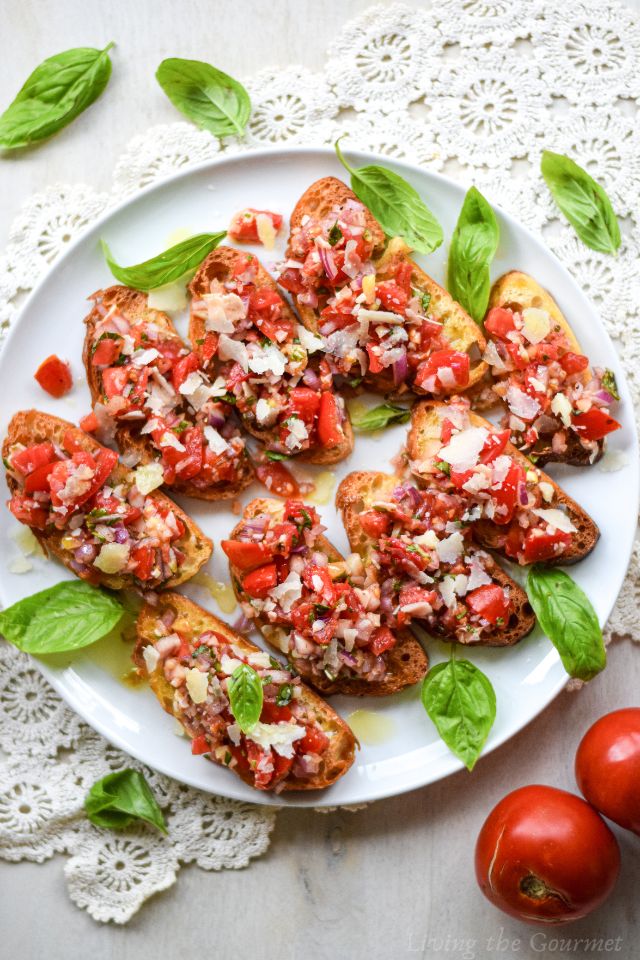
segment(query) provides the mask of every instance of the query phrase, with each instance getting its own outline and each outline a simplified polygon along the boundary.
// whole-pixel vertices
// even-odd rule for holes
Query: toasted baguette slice
[[[193,299],[201,299],[203,295],[209,292],[212,280],[217,280],[222,283],[229,279],[232,269],[240,259],[247,255],[242,252],[227,246],[220,246],[205,259],[191,282],[189,289]],[[353,451],[354,437],[348,413],[346,410],[346,418],[343,424],[344,441],[332,447],[313,447],[296,456],[297,459],[317,464],[334,464],[346,458]],[[260,428],[253,419],[242,417],[243,425],[249,433],[266,445],[278,439],[278,428]],[[205,321],[191,311],[189,335],[193,350],[199,353],[199,343],[206,337]],[[257,262],[256,285],[269,288],[279,294],[277,284],[259,261]],[[283,316],[295,325],[298,321],[285,298],[283,298]]]
[[[153,322],[165,335],[175,338],[179,336],[171,319],[164,313],[149,307],[146,294],[124,286],[114,285],[93,295],[107,309],[114,307],[133,323],[144,321]],[[227,481],[201,490],[190,480],[182,481],[178,480],[170,485],[170,491],[202,500],[211,501],[234,498],[252,482],[254,475],[251,463],[245,451],[233,483]],[[139,457],[139,462],[145,464],[157,459],[157,454],[148,436],[140,434],[139,429],[122,421],[116,421],[115,441],[121,454],[134,453]],[[95,305],[84,321],[86,326],[83,355],[91,397],[92,406],[102,400],[102,395],[100,371],[91,362],[91,351],[95,338],[95,326],[103,318]]]
[[[492,286],[488,309],[495,307],[502,307],[519,312],[530,307],[540,308],[549,314],[554,324],[560,327],[570,343],[572,352],[583,355],[583,351],[570,325],[552,296],[531,276],[522,272],[513,270],[500,277]],[[567,438],[567,450],[561,454],[554,452],[550,441],[542,438],[536,443],[530,451],[536,458],[536,463],[543,465],[549,462],[563,462],[578,466],[585,466],[595,463],[602,457],[605,447],[605,439],[597,440],[597,452],[595,456],[581,444],[575,433],[571,432]],[[587,367],[580,376],[584,384],[588,383],[593,377],[591,369]]]
[[[586,557],[594,548],[600,535],[597,525],[584,509],[561,489],[557,483],[509,443],[503,452],[522,465],[525,470],[535,470],[540,480],[553,486],[553,498],[545,506],[563,508],[577,531],[570,550],[544,562],[548,564],[572,564]],[[439,461],[441,420],[440,414],[446,415],[446,405],[435,401],[424,401],[414,406],[408,438],[407,447],[411,468],[417,478],[427,483],[433,478],[435,462]],[[500,541],[505,532],[505,528],[485,518],[474,522],[474,534],[479,543],[486,548],[502,552]],[[494,426],[476,413],[468,412],[470,426],[495,430]]]
[[[333,681],[325,677],[313,677],[309,671],[304,672],[304,660],[296,660],[295,667],[304,680],[326,695],[337,693],[356,696],[388,696],[420,681],[428,670],[428,659],[420,644],[409,630],[397,631],[397,643],[385,656],[388,671],[383,680],[373,682],[355,677],[344,677]],[[282,503],[272,499],[260,498],[250,502],[244,510],[244,519],[252,519],[265,513],[280,520],[284,509]],[[313,547],[326,555],[331,564],[345,559],[326,538],[321,536]],[[274,641],[274,628],[265,619],[259,618],[254,621],[267,642],[280,652],[280,648]],[[238,601],[245,604],[248,599],[241,586],[242,574],[230,564],[232,580]],[[241,523],[231,532],[230,539],[238,535]]]
[[[342,514],[343,521],[352,550],[359,553],[366,564],[377,545],[377,541],[365,533],[360,523],[360,515],[376,501],[389,496],[398,483],[398,477],[382,473],[357,471],[344,478],[337,492],[336,503]],[[463,640],[425,625],[427,632],[436,633],[440,638],[450,642],[488,646],[512,646],[530,633],[535,623],[535,617],[525,592],[493,559],[488,556],[484,562],[485,570],[495,583],[504,588],[508,588],[512,609],[506,629],[499,629],[478,639]]]
[[[54,416],[34,410],[16,412],[9,425],[8,432],[3,444],[3,458],[7,458],[12,446],[19,443],[28,446],[48,441],[62,446],[63,436],[72,430],[75,444],[94,456],[104,447],[93,438],[72,424]],[[159,503],[169,506],[185,527],[185,534],[174,542],[185,555],[185,560],[179,572],[160,585],[164,587],[174,587],[191,579],[211,556],[213,545],[189,516],[167,497],[158,491],[152,491],[147,497]],[[46,553],[54,556],[75,574],[72,564],[73,553],[62,546],[61,542],[67,532],[54,529],[43,531],[31,528]],[[131,574],[106,574],[96,569],[97,581],[103,586],[116,590],[139,585]],[[124,482],[131,471],[119,462],[109,476],[109,482],[115,484]],[[12,475],[7,474],[7,484],[12,495],[20,490],[19,484]]]
[[[410,262],[412,267],[412,283],[415,288],[431,295],[429,311],[442,324],[452,349],[468,353],[475,345],[478,356],[473,360],[470,372],[470,389],[486,375],[487,366],[479,357],[486,345],[482,330],[454,299],[410,258],[410,249],[401,237],[392,238],[386,247],[384,231],[368,209],[366,215],[367,226],[374,238],[373,258],[378,278],[383,279],[393,276],[396,268],[400,262]],[[296,204],[290,222],[291,231],[300,226],[304,215],[319,220],[326,216],[333,208],[350,200],[357,201],[356,194],[341,181],[332,177],[327,177],[313,183],[305,192]],[[400,389],[395,387],[391,373],[383,372],[375,375],[367,374],[364,381],[370,389],[376,392],[397,395],[413,390],[418,393],[425,392],[415,387]],[[296,308],[305,326],[314,333],[318,332],[318,313],[294,295]],[[294,256],[290,241],[287,256]]]
[[[156,624],[161,616],[170,610],[177,617],[170,628],[191,644],[203,633],[209,631],[227,640],[239,649],[248,653],[258,652],[259,648],[208,611],[178,593],[161,593],[157,606],[145,605],[140,612],[137,623],[137,640],[133,655],[133,659],[141,674],[148,677],[150,686],[166,712],[172,715],[188,729],[190,720],[184,716],[177,700],[177,690],[168,682],[159,664],[149,675],[143,653],[144,648],[157,639]],[[301,699],[307,708],[310,716],[330,738],[329,746],[323,754],[319,770],[309,779],[289,775],[283,782],[282,790],[324,790],[344,775],[353,764],[356,741],[351,729],[339,715],[313,691],[303,685]],[[254,785],[250,775],[235,768],[236,773],[250,786]],[[225,766],[224,761],[213,761]]]

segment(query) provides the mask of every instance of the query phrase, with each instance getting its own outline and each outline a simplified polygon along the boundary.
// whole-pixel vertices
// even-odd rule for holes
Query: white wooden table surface
[[[580,735],[597,716],[618,706],[638,704],[640,650],[623,640],[611,649],[608,670],[580,694],[563,694],[528,728],[479,764],[472,776],[462,772],[441,783],[354,813],[280,812],[269,852],[246,870],[213,874],[189,867],[182,870],[175,887],[151,900],[125,928],[99,926],[67,900],[60,857],[42,865],[0,863],[0,956],[30,960],[74,958],[133,960],[206,956],[283,960],[345,958],[352,960],[418,956],[469,959],[495,956],[583,956],[584,944],[558,945],[553,938],[612,937],[615,957],[638,957],[636,945],[640,875],[640,841],[622,835],[623,867],[616,894],[595,915],[559,931],[537,931],[500,914],[483,899],[475,884],[472,861],[475,838],[486,813],[508,789],[529,783],[546,783],[575,790],[571,761]],[[171,55],[204,59],[241,78],[262,66],[300,62],[320,69],[326,46],[345,21],[367,8],[369,0],[183,0],[179,4],[160,0],[64,0],[56,5],[34,0],[3,4],[0,105],[7,104],[33,67],[46,56],[74,46],[115,43],[113,76],[107,94],[59,137],[19,157],[0,160],[0,245],[5,243],[10,222],[24,199],[49,183],[85,181],[105,190],[115,159],[132,135],[153,123],[180,119],[153,79],[156,64]],[[640,0],[626,1],[640,13]]]

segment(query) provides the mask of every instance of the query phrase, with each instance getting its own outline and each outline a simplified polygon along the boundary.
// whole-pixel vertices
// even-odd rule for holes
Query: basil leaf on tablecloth
[[[110,271],[118,281],[137,290],[148,291],[176,281],[190,271],[195,269],[212,250],[216,248],[226,235],[226,231],[213,234],[201,234],[193,236],[169,248],[155,257],[136,265],[125,267],[119,266],[113,259],[110,249],[105,241],[101,241],[103,253]]]
[[[124,829],[137,820],[143,820],[153,825],[166,834],[168,829],[162,812],[144,776],[137,770],[128,768],[120,771],[110,774],[93,784],[86,798],[84,804],[88,819],[97,826],[115,830]]]
[[[351,417],[353,428],[360,432],[373,432],[384,428],[392,424],[398,424],[408,422],[411,412],[408,408],[389,403],[385,403],[369,410],[359,416]]]
[[[382,166],[374,165],[352,168],[346,161],[340,149],[339,140],[334,145],[339,160],[351,175],[351,187],[356,195],[378,221],[387,236],[401,236],[412,249],[427,254],[440,246],[443,240],[443,233],[440,224],[412,186],[398,174]]]
[[[421,695],[424,708],[435,725],[441,737],[452,752],[462,760],[468,769],[472,770],[480,754],[496,716],[496,696],[490,681],[482,671],[469,661],[456,659],[452,647],[451,660],[438,664],[430,669],[423,681]]]
[[[235,669],[230,679],[228,686],[231,713],[243,732],[249,732],[259,720],[263,702],[263,687],[260,677],[252,667],[243,663]]]
[[[108,52],[115,45],[111,43],[102,50],[91,48],[74,48],[46,59],[33,71],[13,101],[0,117],[0,146],[8,150],[20,148],[46,139],[66,126],[100,96],[109,81],[112,67]]]
[[[448,262],[448,289],[451,294],[464,308],[477,323],[481,324],[487,308],[490,292],[490,266],[498,247],[500,237],[498,224],[492,207],[475,187],[471,187],[466,194],[451,241]]]
[[[250,117],[251,105],[249,95],[241,83],[206,62],[176,58],[170,58],[162,61],[156,72],[156,77],[165,94],[181,112],[200,127],[219,137],[242,134]]]
[[[114,595],[83,582],[64,581],[52,587],[34,594],[19,601],[0,613],[0,632],[14,645],[25,652],[38,655],[68,652],[90,645],[109,633],[120,621],[125,611],[123,606]]]
[[[610,200],[604,189],[582,168],[566,155],[553,153],[545,150],[542,155],[541,172],[557,205],[574,228],[578,236],[587,246],[596,251],[613,254],[617,251],[621,243],[620,228]]]
[[[599,622],[590,601],[582,590],[567,573],[559,569],[536,565],[530,568],[527,579],[527,594],[541,627],[558,651],[565,669],[570,676],[587,682],[606,667],[606,654]]]

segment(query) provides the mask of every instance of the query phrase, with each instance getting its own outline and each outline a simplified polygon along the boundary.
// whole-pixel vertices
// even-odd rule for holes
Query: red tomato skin
[[[40,365],[34,375],[34,377],[41,387],[53,397],[59,398],[65,395],[71,388],[73,383],[69,364],[61,360],[54,354],[45,359]]]
[[[285,499],[301,496],[299,486],[296,480],[287,468],[279,462],[272,462],[254,465],[257,478],[266,488],[269,492]]]
[[[614,835],[596,811],[580,798],[568,792],[544,785],[530,785],[515,790],[502,799],[490,813],[480,831],[475,850],[475,866],[477,882],[487,899],[504,912],[528,923],[547,925],[564,923],[586,916],[606,900],[616,883],[620,866],[620,851]],[[550,890],[534,896],[530,886],[538,879]],[[529,882],[531,893],[521,887]]]
[[[604,815],[619,825],[640,835],[640,708],[632,707],[611,712],[597,720],[582,738],[576,754],[575,773],[578,786],[587,801]]]
[[[340,423],[340,417],[336,400],[334,394],[328,391],[321,394],[318,418],[318,434],[320,442],[324,447],[332,447],[341,443],[343,439],[343,432]]]

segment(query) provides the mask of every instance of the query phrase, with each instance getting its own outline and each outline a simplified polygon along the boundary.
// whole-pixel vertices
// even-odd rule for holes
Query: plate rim
[[[4,341],[0,356],[5,353],[23,317],[52,275],[71,259],[79,246],[87,241],[87,237],[137,202],[186,179],[217,168],[276,157],[282,158],[303,155],[335,159],[335,151],[329,146],[295,144],[297,145],[251,148],[231,155],[224,153],[173,172],[145,186],[106,209],[83,228],[67,247],[45,270],[18,309]],[[248,801],[242,785],[230,776],[228,785],[206,787],[199,781],[182,774],[179,780],[161,761],[150,763],[140,751],[123,742],[115,729],[108,727],[82,707],[81,701],[74,698],[63,680],[36,656],[30,659],[64,701],[81,719],[113,745],[146,766],[200,791],[265,806],[282,807],[334,807],[337,801],[331,799],[332,788],[308,795],[301,791],[276,795],[254,790],[255,799]],[[393,783],[370,781],[370,798],[341,802],[342,806],[371,802],[408,793],[444,779],[466,768],[461,760],[449,752],[435,771],[424,767],[418,782],[398,786]],[[567,282],[588,302],[602,333],[611,345],[613,352],[617,352],[598,310],[560,259],[529,227],[492,200],[492,206],[510,227],[523,232],[536,250],[551,258]],[[380,163],[405,170],[417,177],[426,177],[463,193],[469,189],[469,184],[403,159],[363,150],[349,149],[349,157],[360,163]],[[517,720],[513,726],[484,747],[478,762],[510,740],[542,713],[566,686],[570,678],[565,674],[552,685],[530,715]],[[632,475],[629,481],[634,482],[636,511],[640,503],[640,473],[638,467],[638,436],[635,428],[632,432]],[[620,386],[621,402],[627,410],[634,410],[624,370]],[[607,622],[624,582],[624,577],[601,625]],[[627,571],[635,537],[632,529],[627,554]],[[558,651],[551,645],[554,668],[560,661]]]

